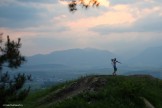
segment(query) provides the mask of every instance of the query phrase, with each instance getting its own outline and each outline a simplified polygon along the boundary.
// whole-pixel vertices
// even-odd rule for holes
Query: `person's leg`
[[[113,77],[115,74],[115,70],[113,73]]]
[[[114,70],[114,75],[116,75],[117,70],[116,66]]]
[[[114,76],[115,74],[115,66],[114,68],[113,66],[114,70],[112,75]]]
[[[116,74],[116,70],[114,73],[114,77]]]

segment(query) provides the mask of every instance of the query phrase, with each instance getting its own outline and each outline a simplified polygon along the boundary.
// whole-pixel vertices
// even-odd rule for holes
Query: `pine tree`
[[[98,7],[100,4],[101,3],[97,0],[60,0],[63,1],[67,1],[68,3],[69,11],[71,12],[75,12],[77,9],[78,4],[80,6],[81,6],[86,9],[90,7]]]
[[[0,37],[0,45],[1,43],[0,50],[0,107],[4,107],[3,105],[13,101],[19,100],[23,100],[28,94],[30,90],[30,87],[26,88],[23,88],[24,85],[27,80],[31,81],[31,75],[28,76],[28,75],[18,73],[17,75],[13,76],[12,76],[7,72],[2,72],[4,71],[4,67],[6,67],[10,69],[16,69],[18,68],[26,61],[24,56],[22,56],[19,49],[21,48],[21,42],[20,44],[21,39],[19,37],[17,42],[15,41],[11,41],[9,36],[7,36],[7,42],[3,45],[2,35],[4,35],[1,32]]]

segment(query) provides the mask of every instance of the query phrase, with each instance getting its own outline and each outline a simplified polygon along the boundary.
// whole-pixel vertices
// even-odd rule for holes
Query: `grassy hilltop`
[[[62,84],[49,88],[32,93],[29,94],[29,95],[23,103],[24,108],[162,108],[162,80],[157,79],[152,77],[152,76],[143,75],[123,76],[117,76],[98,75],[94,76],[89,76],[80,78],[77,80],[66,82]]]

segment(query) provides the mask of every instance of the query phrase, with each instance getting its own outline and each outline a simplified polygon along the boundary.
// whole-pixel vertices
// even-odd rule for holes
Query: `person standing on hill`
[[[111,60],[114,70],[113,75],[116,75],[117,70],[116,63],[120,63],[121,64],[120,62],[116,60],[116,58],[112,59]]]

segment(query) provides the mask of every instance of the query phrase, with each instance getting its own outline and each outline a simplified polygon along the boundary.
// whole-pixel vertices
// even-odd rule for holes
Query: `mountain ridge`
[[[110,52],[105,50],[100,50],[91,48],[87,48],[85,49],[72,49],[60,51],[55,51],[48,54],[42,55],[41,54],[29,57],[28,58],[28,64],[32,65],[35,64],[45,64],[43,63],[50,64],[60,64],[73,67],[88,67],[103,66],[107,67],[110,63],[108,65],[108,61],[116,55]]]
[[[111,66],[111,62],[110,60],[115,57],[118,60],[122,62],[123,63],[119,66],[122,67],[143,67],[145,68],[154,67],[158,68],[162,66],[162,47],[160,46],[158,47],[150,47],[146,49],[134,57],[130,58],[132,59],[126,60],[122,59],[122,57],[116,54],[106,50],[101,50],[93,48],[88,48],[80,49],[78,48],[74,49],[70,49],[59,51],[54,51],[48,54],[40,54],[28,57],[27,60],[28,61],[27,65],[31,65],[48,64],[58,64],[67,66],[71,67],[86,68],[96,68],[94,67],[104,68],[108,67],[109,68],[113,66]]]
[[[161,67],[162,65],[162,46],[157,46],[159,47],[150,47],[146,49],[136,56],[128,60],[129,63],[133,66],[137,66],[141,67],[139,66],[148,67]]]

